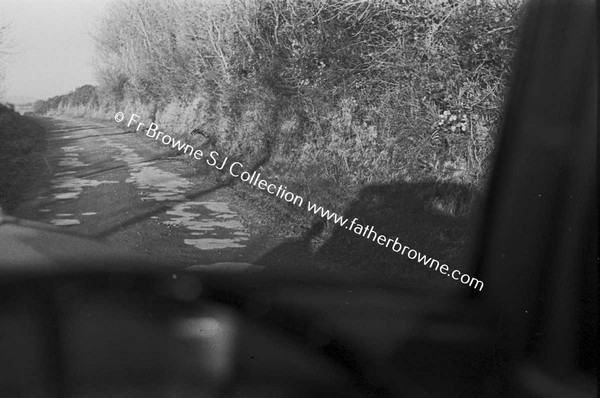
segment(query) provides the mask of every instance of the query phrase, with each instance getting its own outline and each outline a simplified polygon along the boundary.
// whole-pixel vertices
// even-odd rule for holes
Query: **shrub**
[[[199,2],[191,0],[149,2],[138,0],[115,3],[110,6],[96,33],[100,88],[83,87],[68,95],[49,99],[40,109],[41,113],[81,106],[105,110],[133,108],[139,114],[143,108],[160,123],[183,134],[198,126],[214,137],[214,145],[230,155],[254,164],[268,158],[267,170],[304,191],[314,193],[314,186],[331,185],[345,197],[366,184],[399,181],[419,181],[458,182],[477,189],[483,185],[510,70],[510,61],[516,45],[516,27],[522,1],[449,0],[401,1],[286,0]]]

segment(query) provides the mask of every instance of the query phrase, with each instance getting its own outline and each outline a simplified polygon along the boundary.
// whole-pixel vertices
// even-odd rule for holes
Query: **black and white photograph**
[[[596,0],[0,0],[0,398],[176,397],[587,398],[598,397],[598,93],[598,16]]]

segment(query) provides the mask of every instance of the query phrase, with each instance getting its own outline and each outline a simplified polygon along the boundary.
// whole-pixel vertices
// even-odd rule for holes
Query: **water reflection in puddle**
[[[82,223],[78,220],[74,219],[54,219],[50,220],[51,223],[58,226],[63,226],[78,225]]]
[[[183,240],[186,244],[191,245],[203,250],[231,248],[241,248],[246,246],[242,243],[248,240],[249,233],[243,231],[244,227],[240,221],[235,219],[236,215],[234,211],[230,209],[228,203],[224,202],[187,202],[181,204],[175,205],[172,210],[166,212],[172,219],[163,222],[171,226],[185,227],[195,236],[203,236],[202,238],[188,239]]]
[[[184,239],[184,243],[190,245],[194,246],[202,250],[228,249],[229,248],[242,248],[246,245],[239,244],[237,239],[225,239],[203,238],[199,239]]]
[[[84,149],[77,146],[64,146],[62,148],[65,153],[65,156],[59,160],[58,165],[62,167],[85,167],[86,164],[80,161],[79,158],[78,152]]]
[[[129,177],[125,182],[133,182],[137,184],[142,191],[142,200],[154,200],[158,201],[177,200],[185,200],[185,193],[193,184],[183,179],[172,173],[164,171],[158,168],[150,166],[145,166],[136,170],[132,170]]]
[[[118,181],[104,181],[79,178],[71,175],[77,172],[73,170],[67,170],[55,174],[51,183],[53,191],[60,191],[53,194],[54,198],[62,200],[72,199],[76,199],[85,187],[97,187],[98,185],[110,183],[118,183]],[[80,162],[78,151],[82,151],[84,148],[77,146],[65,146],[61,148],[67,155],[59,160],[58,165],[64,167],[85,167],[89,165],[81,161]]]
[[[243,231],[244,228],[240,221],[236,219],[236,213],[230,209],[227,202],[196,202],[192,201],[174,205],[166,214],[171,217],[163,223],[170,226],[184,227],[194,236],[203,236],[192,239],[184,239],[184,243],[204,250],[246,247],[242,243],[248,240],[249,234]],[[194,186],[190,181],[175,174],[153,166],[154,162],[147,162],[133,150],[129,148],[112,144],[112,146],[118,148],[121,154],[114,159],[128,163],[130,175],[126,181],[137,185],[141,190],[141,200],[168,201],[186,201],[185,193]]]
[[[163,223],[169,226],[184,227],[190,239],[184,239],[185,244],[204,250],[213,250],[245,247],[249,237],[234,211],[230,209],[227,202],[192,201],[186,202],[185,194],[195,185],[189,180],[155,166],[155,162],[145,160],[132,149],[106,139],[106,145],[119,151],[113,156],[114,160],[126,163],[129,169],[129,175],[124,182],[135,184],[141,200],[182,202],[166,212],[167,219],[163,216],[150,218],[164,220]],[[55,174],[51,184],[54,199],[76,199],[85,188],[96,187],[103,184],[116,184],[120,181],[96,180],[76,177],[73,168],[87,167],[86,163],[82,162],[78,154],[83,148],[76,146],[67,146],[62,148],[66,155],[59,160],[59,165],[68,169]],[[55,225],[67,226],[82,224],[77,218],[96,215],[96,212],[87,211],[79,214],[65,213],[55,214],[50,222]],[[43,213],[50,209],[42,209]]]
[[[56,218],[50,220],[50,224],[51,223],[58,226],[63,226],[80,225],[81,221],[70,217],[76,216],[75,214],[69,213],[57,213],[55,216]],[[84,212],[78,215],[82,216],[87,216],[96,215],[96,212]],[[50,212],[50,209],[41,209],[40,212]],[[69,217],[71,218],[64,218]]]
[[[194,185],[186,179],[172,173],[153,166],[154,162],[147,162],[130,148],[112,144],[121,151],[122,155],[114,157],[115,159],[126,162],[130,169],[129,171],[130,175],[124,182],[136,184],[141,190],[141,199],[145,200],[166,201],[171,200],[178,201],[185,200],[184,194]]]
[[[107,181],[93,180],[75,177],[64,176],[54,179],[52,182],[52,189],[61,191],[63,192],[58,192],[53,195],[56,199],[76,199],[86,187],[96,187],[103,184],[114,184],[119,182],[117,181]]]
[[[173,205],[175,206],[165,214],[171,218],[162,222],[167,225],[186,228],[192,235],[199,238],[184,239],[184,243],[203,250],[208,250],[245,247],[244,242],[248,240],[249,234],[244,232],[244,228],[240,221],[236,219],[236,214],[226,202],[197,202],[192,201]],[[124,182],[133,183],[140,189],[141,200],[168,201],[186,201],[185,193],[194,186],[189,180],[154,166],[154,162],[147,162],[132,149],[107,141],[107,145],[118,149],[121,154],[113,158],[128,164],[130,176]],[[152,215],[152,219],[159,218]]]

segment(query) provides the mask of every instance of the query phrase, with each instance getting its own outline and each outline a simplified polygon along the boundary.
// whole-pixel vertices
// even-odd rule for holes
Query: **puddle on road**
[[[62,218],[65,217],[72,217],[76,214],[68,213],[57,213],[56,216],[61,218],[57,218],[50,220],[51,223],[58,226],[63,226],[80,225],[81,223],[79,220],[71,218]],[[80,214],[85,216],[85,213]]]
[[[184,239],[184,243],[202,250],[213,250],[245,247],[249,236],[234,211],[230,209],[228,202],[213,202],[187,201],[185,194],[195,185],[187,179],[157,167],[153,161],[148,162],[132,149],[109,140],[105,140],[106,145],[119,151],[112,155],[113,159],[127,164],[129,175],[124,182],[137,186],[141,201],[175,202],[172,209],[158,219],[168,226],[182,228],[190,238]],[[85,188],[96,187],[102,184],[111,184],[120,182],[81,178],[73,176],[76,171],[68,170],[56,173],[52,183],[53,196],[57,199],[76,199]],[[85,149],[77,146],[64,146],[65,156],[59,160],[59,166],[72,169],[89,166],[79,158],[78,152]],[[93,215],[97,212],[85,212],[80,214],[62,213],[56,214],[50,223],[63,226],[76,225],[81,223],[77,218]]]
[[[184,203],[174,204],[172,209],[165,212],[170,219],[162,221],[166,225],[186,228],[191,235],[199,237],[191,239],[184,239],[184,243],[202,250],[210,250],[246,247],[243,243],[248,240],[249,234],[244,232],[244,228],[240,221],[235,219],[237,215],[226,202],[201,202],[189,201]],[[133,183],[140,188],[141,200],[168,201],[186,201],[185,193],[194,186],[189,180],[154,166],[154,162],[147,162],[132,149],[108,141],[107,144],[119,150],[122,154],[114,157],[115,160],[127,163],[130,175],[125,182]],[[158,219],[154,215],[152,219]]]
[[[102,184],[107,184],[118,183],[118,181],[104,181],[80,178],[71,176],[77,172],[73,170],[68,170],[56,173],[51,181],[51,189],[61,191],[53,194],[54,198],[59,200],[76,199],[86,187],[96,187]],[[86,167],[90,165],[81,161],[78,152],[85,149],[79,146],[65,146],[61,148],[66,153],[65,157],[61,158],[58,163],[59,166],[72,168],[77,167]]]
[[[184,195],[193,184],[186,179],[172,173],[153,166],[154,162],[147,162],[133,150],[123,146],[112,144],[111,146],[118,148],[123,155],[113,157],[117,160],[128,163],[130,176],[124,181],[136,184],[140,190],[142,200],[168,201],[181,201],[186,199]]]
[[[74,219],[54,219],[50,220],[51,223],[58,226],[65,226],[78,225],[82,223],[78,220]]]
[[[96,187],[103,184],[115,184],[119,181],[111,181],[87,179],[72,176],[78,172],[74,170],[66,170],[55,173],[50,182],[50,186],[51,195],[54,199],[63,200],[68,200],[77,199],[82,192],[84,188],[92,187]],[[78,152],[85,149],[79,146],[66,146],[61,148],[66,154],[58,160],[58,166],[66,168],[80,168],[90,166],[81,161]],[[69,213],[59,213],[49,222],[55,225],[62,226],[78,225],[82,222],[74,218],[63,218],[66,217],[73,217],[77,215]],[[50,213],[52,210],[48,208],[43,208],[38,210],[43,213]],[[80,215],[91,215],[96,213],[87,212]],[[38,199],[48,199],[45,196]]]
[[[72,168],[79,167],[84,167],[88,165],[79,160],[78,152],[84,149],[82,147],[74,146],[65,146],[61,148],[65,152],[65,156],[60,159],[58,163],[59,166]]]
[[[93,180],[75,177],[64,176],[55,179],[51,182],[53,190],[59,190],[63,192],[54,193],[54,198],[59,199],[76,199],[86,187],[96,187],[103,184],[111,184],[118,183],[118,181]]]
[[[244,227],[239,220],[235,220],[236,213],[230,209],[228,203],[224,202],[188,202],[176,205],[172,209],[165,213],[172,218],[162,223],[172,226],[184,227],[191,232],[191,235],[197,236],[202,235],[202,238],[184,239],[184,243],[191,245],[203,250],[208,250],[232,248],[241,248],[245,247],[244,242],[248,240],[249,234],[243,231]]]
[[[175,205],[172,210],[167,211],[166,214],[173,216],[171,221],[164,222],[169,225],[182,225],[192,231],[211,231],[218,227],[238,231],[243,229],[243,225],[238,220],[220,221],[214,220],[221,218],[220,215],[228,215],[235,216],[235,213],[229,209],[226,202],[186,202],[186,203]],[[211,205],[216,203],[227,207],[217,210],[211,209]],[[211,218],[198,219],[199,215],[204,215]]]
[[[238,248],[242,248],[246,246],[240,244],[234,239],[220,239],[202,238],[199,239],[184,239],[184,243],[194,246],[202,250],[214,250],[219,249]]]
[[[194,186],[188,181],[183,179],[172,173],[164,171],[158,168],[150,166],[144,166],[134,171],[130,171],[130,176],[125,182],[135,182],[141,190],[142,194],[142,200],[169,201],[169,200],[178,201],[186,199],[184,195],[187,191],[187,188]]]

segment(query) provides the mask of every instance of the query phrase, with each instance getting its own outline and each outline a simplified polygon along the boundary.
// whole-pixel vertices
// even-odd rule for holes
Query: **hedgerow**
[[[0,208],[10,213],[16,208],[18,208],[23,197],[27,194],[31,184],[31,170],[42,167],[48,166],[43,154],[46,142],[42,126],[37,123],[34,119],[21,115],[15,111],[13,106],[0,104]]]
[[[522,0],[502,1],[468,0],[382,0],[364,1],[320,0],[230,0],[206,2],[187,0],[150,2],[137,0],[112,3],[96,29],[98,88],[82,88],[69,95],[50,99],[39,109],[44,113],[77,111],[82,114],[111,116],[116,111],[129,109],[157,121],[166,130],[183,135],[198,127],[211,135],[210,144],[222,152],[251,164],[268,157],[264,169],[303,196],[310,196],[337,211],[361,187],[367,184],[406,181],[456,182],[478,190],[484,184],[515,48]]]

